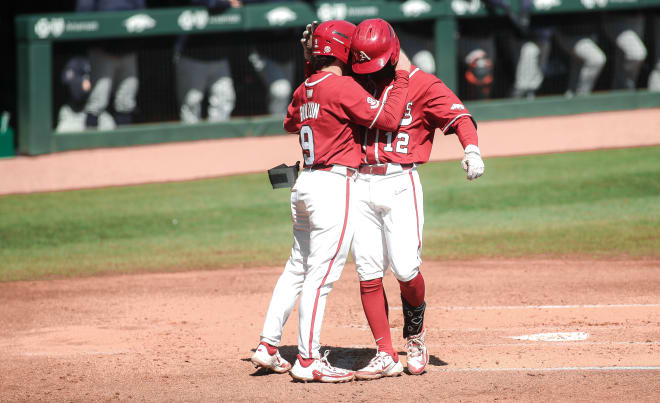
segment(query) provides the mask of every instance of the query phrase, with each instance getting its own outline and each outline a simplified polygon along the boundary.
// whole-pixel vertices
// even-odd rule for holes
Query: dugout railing
[[[436,75],[453,89],[458,85],[458,71],[456,62],[458,25],[461,19],[482,19],[487,25],[488,19],[501,12],[489,10],[478,0],[449,0],[443,1],[410,0],[403,2],[386,1],[318,2],[313,4],[300,2],[282,2],[251,5],[210,16],[205,9],[192,7],[188,8],[148,9],[131,12],[81,13],[18,16],[16,20],[18,83],[18,150],[20,154],[34,155],[75,149],[122,146],[230,137],[259,136],[283,133],[281,117],[267,116],[236,117],[226,122],[189,124],[166,122],[121,126],[111,131],[86,131],[74,133],[56,133],[54,129],[53,96],[54,80],[53,67],[54,49],[58,44],[77,41],[90,41],[112,38],[123,39],[208,33],[234,33],[238,35],[247,31],[279,30],[303,26],[310,21],[340,18],[356,22],[369,18],[381,17],[396,23],[423,21],[433,25],[436,66]],[[500,99],[466,102],[477,121],[566,114],[660,106],[660,94],[641,90],[594,93],[587,97],[546,96],[533,99]],[[657,10],[660,6],[660,0],[534,0],[532,13],[586,13],[605,10]],[[518,2],[511,1],[511,8],[516,11]]]

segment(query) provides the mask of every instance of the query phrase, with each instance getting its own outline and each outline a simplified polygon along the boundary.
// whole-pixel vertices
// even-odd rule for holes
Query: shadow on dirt
[[[322,355],[326,350],[330,350],[328,357],[329,362],[334,366],[349,369],[356,370],[366,366],[376,353],[376,349],[370,348],[349,348],[341,347],[327,346],[321,348]],[[297,346],[290,345],[286,346],[280,346],[279,350],[282,357],[293,365],[295,363],[298,350]],[[446,366],[448,363],[431,354],[428,365],[433,366]],[[259,368],[250,376],[262,376],[274,373],[268,369]],[[250,357],[240,359],[241,361],[250,362]],[[407,352],[400,352],[399,356],[405,356]],[[250,351],[254,352],[255,348]]]

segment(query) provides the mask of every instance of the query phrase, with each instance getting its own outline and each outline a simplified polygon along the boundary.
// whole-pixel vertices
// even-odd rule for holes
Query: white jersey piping
[[[370,130],[374,125],[382,111],[386,103],[386,102],[389,92],[393,87],[393,85],[389,85],[391,86],[387,87],[383,95],[383,100],[381,101],[381,105],[374,119],[369,127]]]
[[[446,131],[455,121],[461,117],[466,116],[471,116],[471,114],[467,113],[463,113],[465,114],[460,114],[458,115],[447,124],[442,130],[443,134],[447,132]]]
[[[333,75],[332,73],[328,73],[327,75],[323,77],[318,80],[311,83],[308,83],[308,80],[305,81],[305,85],[306,87],[310,87],[315,85],[319,83],[327,78],[332,75]]]

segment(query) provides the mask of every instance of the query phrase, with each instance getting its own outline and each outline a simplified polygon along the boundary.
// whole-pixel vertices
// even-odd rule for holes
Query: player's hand
[[[465,155],[461,163],[462,167],[467,174],[467,179],[472,180],[477,178],[484,174],[485,166],[483,162],[479,148],[475,145],[469,144],[465,149]]]
[[[411,67],[411,63],[409,59],[405,53],[401,49],[400,51],[399,58],[397,64],[395,68],[397,70],[404,70],[410,72]]]
[[[313,45],[312,40],[312,35],[319,23],[318,21],[313,21],[313,23],[307,25],[305,29],[302,34],[302,38],[300,40],[303,49],[305,61],[309,61],[311,58]]]

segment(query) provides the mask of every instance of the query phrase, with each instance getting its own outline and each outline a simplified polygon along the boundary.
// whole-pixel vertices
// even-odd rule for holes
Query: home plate
[[[527,335],[515,336],[510,336],[509,338],[520,340],[539,341],[555,342],[576,341],[586,340],[589,336],[589,333],[579,332],[559,332],[555,333],[543,333]]]

